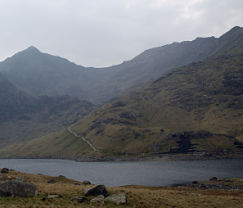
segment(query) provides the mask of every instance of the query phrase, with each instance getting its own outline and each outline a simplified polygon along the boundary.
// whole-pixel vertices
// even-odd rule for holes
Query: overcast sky
[[[47,53],[64,57],[78,64],[86,66],[107,66],[117,64],[130,59],[147,49],[178,41],[187,40],[191,40],[197,37],[215,36],[219,36],[236,25],[243,26],[243,0],[0,0],[0,60],[3,60],[7,57],[32,45]]]

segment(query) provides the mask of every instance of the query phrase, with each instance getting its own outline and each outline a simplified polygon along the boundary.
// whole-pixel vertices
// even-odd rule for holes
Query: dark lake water
[[[54,176],[63,175],[67,177],[81,181],[88,180],[95,184],[104,184],[108,186],[133,185],[161,186],[189,182],[196,180],[205,180],[215,176],[219,178],[232,177],[243,177],[243,159],[217,160],[191,161],[176,161],[142,162],[78,162],[66,160],[38,159],[0,159],[0,168],[5,167],[28,173],[40,173]]]

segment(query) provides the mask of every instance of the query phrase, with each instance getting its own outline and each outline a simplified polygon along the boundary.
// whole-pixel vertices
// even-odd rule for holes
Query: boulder
[[[21,182],[15,181],[5,181],[0,184],[0,196],[14,196],[27,197],[36,196],[38,192],[38,190],[36,186],[34,184]]]
[[[102,195],[106,197],[107,195],[108,197],[108,193],[106,187],[103,185],[97,185],[93,187],[85,190],[84,192],[85,196],[95,196]]]
[[[197,181],[192,181],[192,184],[197,185],[195,184],[199,184],[199,182]]]
[[[47,196],[47,200],[48,199],[61,198],[61,195],[55,194],[50,194]]]
[[[7,174],[9,171],[9,169],[7,168],[2,168],[1,171],[1,173]]]
[[[15,180],[16,181],[21,182],[25,182],[25,180],[23,176],[17,176]]]
[[[219,179],[217,177],[214,177],[210,178],[210,181],[217,181]]]
[[[75,182],[74,185],[79,186],[82,184],[78,182]]]
[[[56,180],[52,179],[51,179],[46,182],[48,183],[52,183],[50,184],[55,183],[56,183]]]
[[[84,185],[90,185],[91,183],[92,182],[86,180],[82,182]]]
[[[105,197],[105,202],[110,202],[114,203],[118,205],[125,204],[127,203],[127,199],[125,193],[119,193],[111,195],[106,198]]]
[[[79,203],[85,202],[87,199],[86,197],[82,196],[83,197],[78,197],[71,199],[77,201]]]
[[[104,195],[98,195],[98,196],[90,200],[90,203],[100,204],[104,204],[104,198],[105,200]]]

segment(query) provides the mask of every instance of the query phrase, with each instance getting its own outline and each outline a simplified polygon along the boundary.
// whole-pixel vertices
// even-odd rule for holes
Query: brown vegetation
[[[177,208],[175,207],[182,208],[203,208],[207,207],[216,208],[241,208],[243,203],[243,190],[201,190],[196,188],[176,187],[156,187],[134,186],[126,186],[122,187],[112,187],[108,188],[109,193],[120,192],[125,192],[128,200],[128,204],[118,206],[109,203],[101,206],[103,207],[118,207],[141,208]],[[70,208],[79,207],[98,207],[102,205],[91,205],[88,201],[81,203],[79,203],[72,198],[83,196],[83,190],[91,185],[85,185],[78,181],[68,179],[63,176],[54,177],[38,174],[37,175],[22,173],[11,170],[8,174],[2,174],[5,179],[24,178],[25,181],[33,183],[39,188],[39,195],[36,197],[27,198],[13,197],[0,197],[0,207],[3,208],[27,208],[57,208],[66,207]],[[59,197],[47,199],[49,194],[59,195]],[[242,184],[242,179],[234,179],[234,184],[238,182]],[[56,183],[48,183],[49,180],[54,180]],[[209,182],[213,184],[213,181]]]

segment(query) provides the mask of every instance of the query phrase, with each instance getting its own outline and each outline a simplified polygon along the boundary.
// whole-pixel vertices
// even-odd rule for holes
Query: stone
[[[2,168],[1,171],[1,173],[7,174],[9,171],[9,169],[7,168]]]
[[[42,201],[46,201],[46,199],[48,198],[44,197],[40,200]]]
[[[78,203],[82,203],[88,200],[87,199],[87,198],[83,196],[81,197],[77,197],[72,199],[78,202]]]
[[[55,183],[57,182],[53,179],[51,179],[46,182],[48,183]]]
[[[204,184],[200,184],[199,187],[201,189],[206,189],[208,187]]]
[[[199,184],[199,182],[197,181],[192,181],[192,184]]]
[[[214,177],[210,178],[210,181],[217,181],[219,179],[217,177]]]
[[[106,198],[105,197],[105,202],[110,202],[114,203],[118,205],[126,204],[127,203],[127,199],[125,193],[116,193],[118,194],[113,194],[109,196]]]
[[[47,197],[48,199],[59,198],[62,196],[55,194],[49,194]]]
[[[92,182],[86,180],[82,182],[84,185],[90,185],[91,183]]]
[[[85,190],[84,192],[85,196],[95,196],[102,195],[106,197],[107,195],[108,197],[108,193],[106,187],[103,185],[97,185],[95,186]]]
[[[12,196],[29,197],[35,196],[38,194],[38,190],[36,186],[34,184],[21,182],[15,181],[5,181],[0,184],[0,196]]]
[[[98,196],[90,200],[90,203],[103,204],[104,204],[104,199],[105,199],[104,195],[98,195]]]
[[[20,182],[24,182],[25,181],[24,177],[21,176],[17,176],[15,180],[16,181]]]

